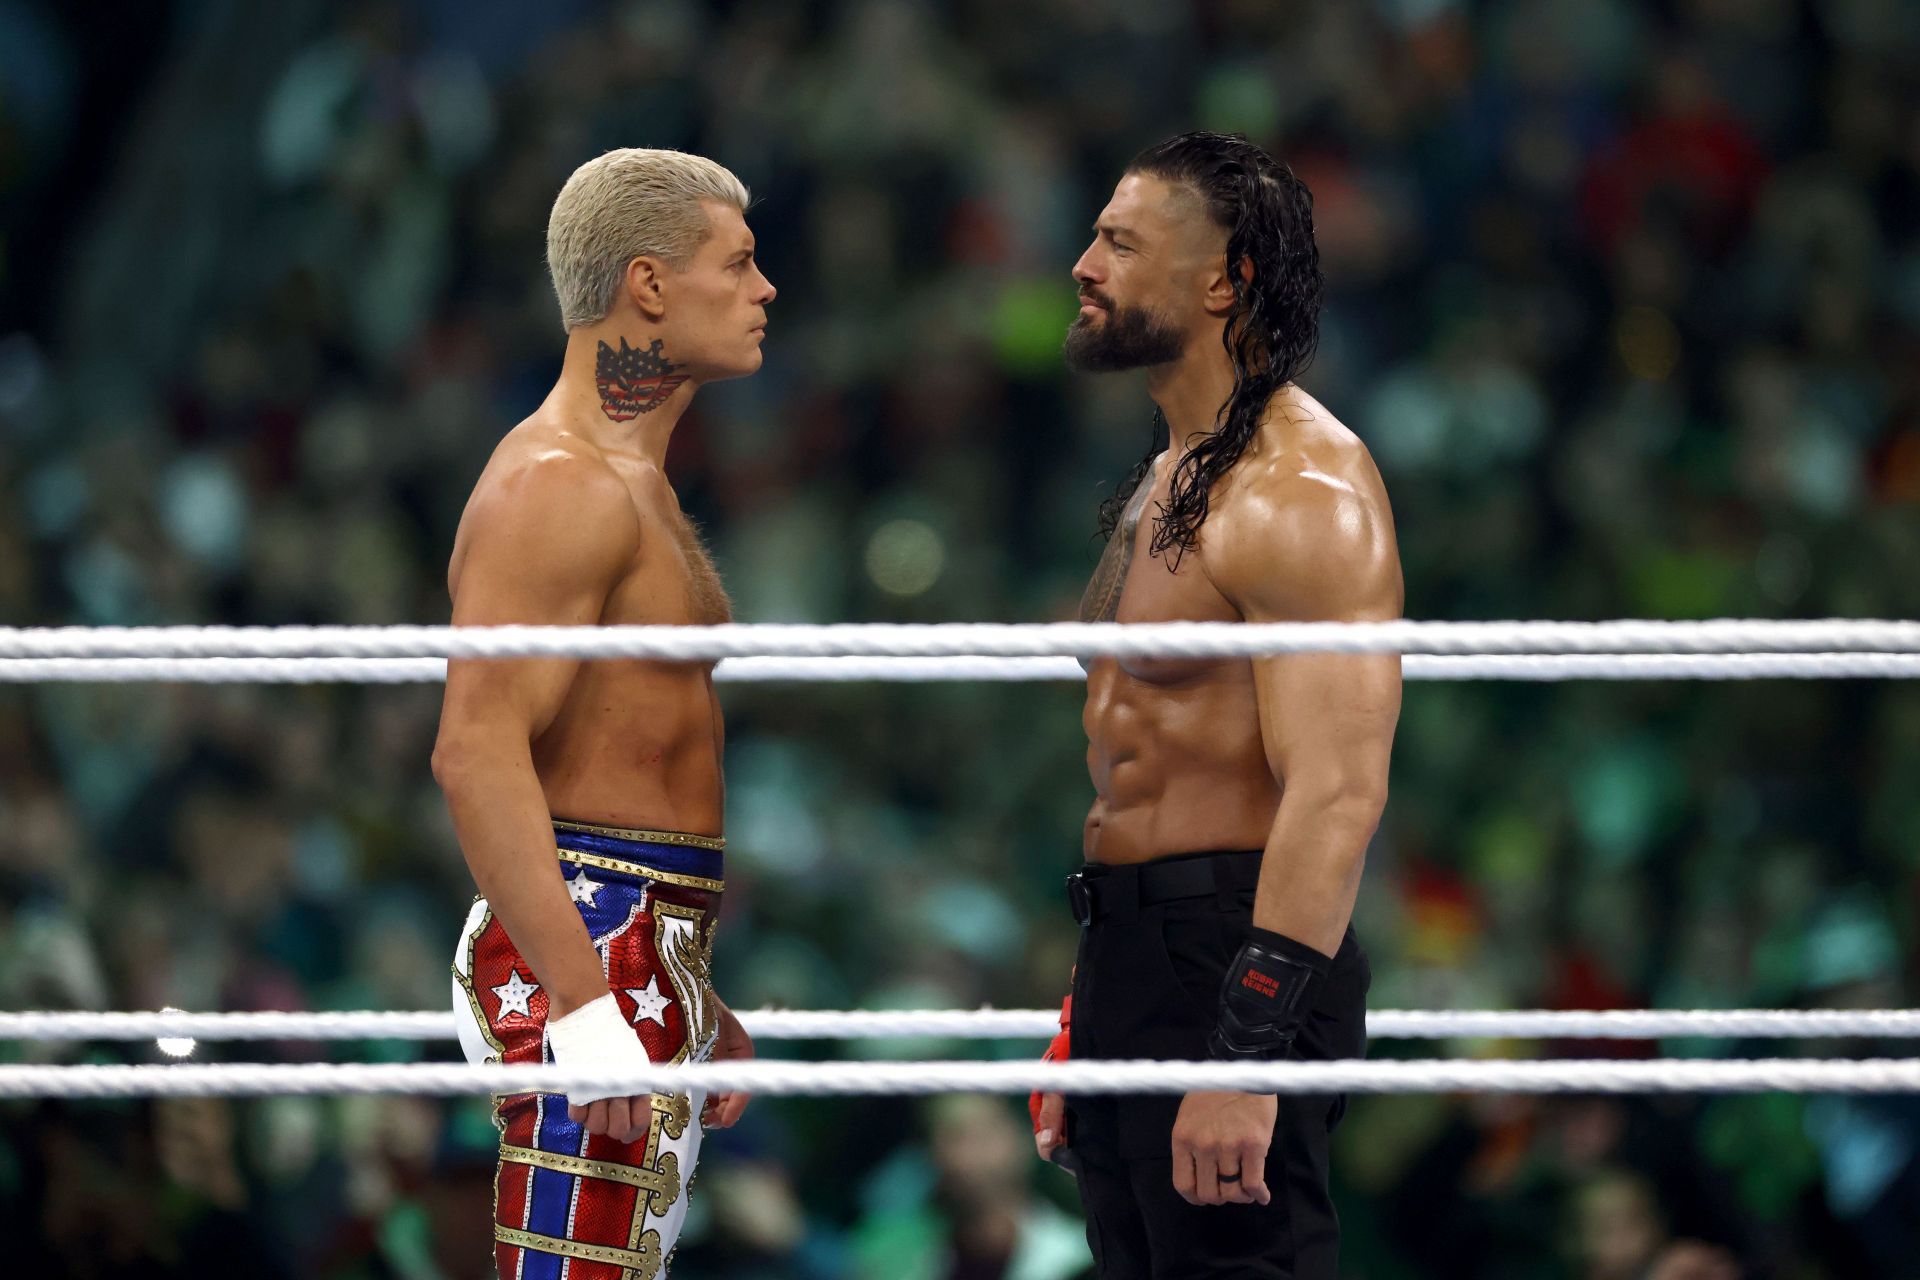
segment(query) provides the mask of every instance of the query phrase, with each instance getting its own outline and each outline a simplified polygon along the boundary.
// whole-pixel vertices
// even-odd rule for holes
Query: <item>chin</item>
[[[763,361],[762,354],[757,348],[744,354],[738,359],[716,369],[706,380],[711,381],[724,381],[749,376],[761,368]]]

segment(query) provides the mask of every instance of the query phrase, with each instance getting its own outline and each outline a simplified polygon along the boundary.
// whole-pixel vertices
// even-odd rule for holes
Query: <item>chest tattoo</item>
[[[1134,552],[1137,530],[1153,486],[1154,473],[1150,471],[1130,498],[1119,522],[1107,545],[1083,596],[1078,617],[1083,622],[1111,622],[1116,618]]]

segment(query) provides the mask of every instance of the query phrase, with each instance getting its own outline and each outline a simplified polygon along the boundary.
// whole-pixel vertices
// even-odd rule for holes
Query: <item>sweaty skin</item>
[[[603,450],[538,413],[509,434],[486,466],[457,532],[448,576],[455,625],[532,621],[591,625],[723,623],[730,620],[730,605],[713,566],[661,469],[642,457]],[[532,743],[532,764],[552,814],[587,823],[718,836],[723,828],[722,719],[709,665],[620,661],[542,662],[544,684],[560,694],[551,716]],[[488,663],[463,663],[453,697],[489,698]]]
[[[708,204],[709,235],[684,267],[643,255],[630,262],[608,318],[570,331],[560,379],[541,407],[505,437],[479,478],[457,532],[448,576],[454,625],[696,624],[728,621],[729,606],[715,571],[665,475],[665,456],[676,423],[701,384],[757,370],[773,288],[753,263],[753,238],[738,209]],[[722,830],[721,720],[707,665],[538,659],[451,661],[432,766],[478,887],[549,997],[549,1018],[560,1018],[609,993],[599,955],[569,894],[554,850],[553,817],[619,827],[719,836]],[[644,1133],[652,1114],[645,1095],[568,1108],[590,1130],[630,1143]],[[751,1056],[751,1041],[722,1002],[714,1058]],[[739,1117],[747,1095],[710,1096],[705,1120],[723,1128]]]
[[[1148,366],[1148,391],[1169,423],[1169,445],[1129,503],[1083,599],[1082,618],[1091,621],[1366,621],[1399,618],[1404,599],[1392,517],[1381,479],[1361,441],[1295,384],[1274,394],[1246,451],[1214,485],[1194,549],[1182,557],[1150,555],[1152,523],[1188,442],[1215,428],[1234,388],[1234,372],[1222,348],[1223,325],[1236,306],[1233,274],[1252,280],[1252,261],[1226,262],[1227,235],[1192,192],[1145,174],[1127,173],[1094,224],[1095,239],[1073,269],[1082,301],[1080,325],[1099,332],[1128,310],[1180,338],[1172,351]],[[1401,689],[1397,655],[1297,654],[1246,661],[1093,661],[1083,719],[1096,798],[1084,828],[1083,853],[1089,861],[1130,865],[1188,851],[1263,849],[1252,923],[1333,957],[1349,923],[1370,838],[1382,812]],[[1269,1203],[1262,1170],[1278,1112],[1274,1095],[1197,1092],[1185,1095],[1172,1134],[1173,1182],[1180,1195],[1195,1204]],[[1046,1159],[1063,1143],[1064,1099],[1045,1093],[1037,1118],[1036,1149]]]
[[[1378,819],[1401,686],[1398,656],[1299,654],[1253,660],[1098,660],[1091,665],[1084,723],[1096,797],[1084,829],[1084,856],[1091,861],[1129,865],[1187,851],[1265,849],[1253,921],[1331,955],[1339,948],[1359,888],[1363,850]],[[1402,584],[1390,510],[1378,473],[1362,444],[1314,399],[1291,385],[1276,396],[1249,451],[1217,486],[1196,547],[1171,573],[1166,559],[1149,557],[1149,511],[1166,497],[1171,465],[1163,453],[1133,498],[1087,591],[1082,618],[1120,622],[1382,620],[1401,616]],[[1187,1094],[1173,1132],[1175,1186],[1194,1204],[1269,1203],[1271,1191],[1260,1177],[1278,1106],[1272,1095]],[[1051,1096],[1045,1100],[1043,1156],[1056,1144],[1062,1106]]]
[[[1395,618],[1402,612],[1401,582],[1391,514],[1379,475],[1362,444],[1312,397],[1292,386],[1276,397],[1249,452],[1217,487],[1196,548],[1170,573],[1166,556],[1150,558],[1151,512],[1167,495],[1171,468],[1164,453],[1133,496],[1082,600],[1082,621],[1152,622]],[[1397,711],[1397,695],[1387,704],[1342,705],[1340,668],[1360,683],[1397,682],[1397,659],[1296,654],[1259,661],[1097,659],[1091,663],[1083,721],[1096,799],[1085,822],[1083,852],[1088,861],[1127,865],[1185,852],[1269,847],[1286,777],[1274,761],[1340,729],[1327,718],[1357,714],[1366,732]],[[1351,897],[1336,930],[1317,920],[1293,935],[1329,953],[1338,947]],[[1291,914],[1276,900],[1257,912],[1264,927]]]

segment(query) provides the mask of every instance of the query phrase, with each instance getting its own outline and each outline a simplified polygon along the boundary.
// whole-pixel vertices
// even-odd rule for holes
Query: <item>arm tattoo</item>
[[[688,378],[674,371],[681,367],[666,359],[662,353],[662,340],[656,338],[647,349],[632,348],[622,336],[618,352],[603,341],[598,344],[596,379],[601,395],[603,411],[613,421],[626,421],[657,408]]]
[[[1115,620],[1134,551],[1135,536],[1153,483],[1154,469],[1150,468],[1132,495],[1084,593],[1079,612],[1081,622],[1110,622]]]

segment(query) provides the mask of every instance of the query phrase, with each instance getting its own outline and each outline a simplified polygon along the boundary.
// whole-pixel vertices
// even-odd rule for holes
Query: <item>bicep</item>
[[[453,626],[547,625],[564,626],[597,624],[611,593],[638,543],[630,510],[596,513],[589,502],[586,509],[545,506],[532,512],[507,510],[475,529],[453,598]],[[558,713],[579,664],[571,659],[472,659],[449,661],[441,728],[486,726],[538,736]]]
[[[1300,653],[1255,660],[1254,674],[1263,746],[1275,777],[1285,787],[1323,788],[1332,791],[1384,792],[1391,748],[1401,701],[1401,664],[1399,655]]]
[[[1325,621],[1352,622],[1391,620],[1401,615],[1403,602],[1400,568],[1389,515],[1381,508],[1346,496],[1293,506],[1282,518],[1250,526],[1238,560],[1229,562],[1234,602],[1248,622]],[[1401,664],[1399,655],[1300,653],[1254,660],[1254,674],[1263,743],[1276,778],[1286,785],[1308,784],[1337,790],[1384,789],[1388,758],[1401,702]]]
[[[1402,678],[1400,654],[1305,653],[1255,659],[1255,681],[1263,744],[1275,777],[1285,786],[1309,785],[1334,790],[1384,790],[1389,756],[1400,707]],[[1388,573],[1378,566],[1351,565],[1349,576],[1329,575],[1330,587],[1315,594],[1309,607],[1252,608],[1248,621],[1384,621],[1398,616],[1401,608],[1397,562]]]

